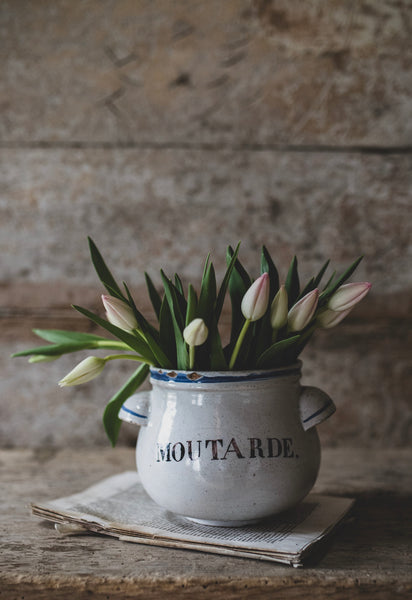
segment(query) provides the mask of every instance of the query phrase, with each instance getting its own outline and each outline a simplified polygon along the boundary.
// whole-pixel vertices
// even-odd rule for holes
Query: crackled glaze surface
[[[159,369],[151,369],[152,392],[134,395],[126,404],[126,420],[132,420],[134,409],[136,422],[141,425],[136,450],[137,467],[146,490],[157,503],[174,513],[219,524],[239,524],[263,518],[294,506],[310,491],[316,479],[320,462],[320,447],[315,425],[332,413],[334,409],[332,401],[318,389],[300,387],[300,363],[288,368],[270,371],[237,373],[195,373],[177,371],[168,373]]]

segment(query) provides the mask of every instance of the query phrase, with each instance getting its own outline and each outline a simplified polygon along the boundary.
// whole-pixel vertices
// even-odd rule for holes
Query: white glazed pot
[[[300,386],[300,362],[289,367],[268,371],[246,372],[169,372],[155,368],[151,369],[152,392],[140,392],[129,398],[118,415],[121,419],[141,425],[136,450],[137,467],[143,486],[155,502],[166,509],[200,523],[227,526],[239,526],[254,522],[292,507],[301,501],[314,485],[320,465],[320,444],[315,426],[335,412],[333,401],[320,389]]]

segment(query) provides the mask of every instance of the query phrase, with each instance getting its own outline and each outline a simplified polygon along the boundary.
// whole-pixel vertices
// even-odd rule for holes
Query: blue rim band
[[[210,375],[202,374],[197,378],[191,378],[192,372],[172,372],[175,376],[169,375],[170,372],[160,371],[156,369],[151,369],[151,379],[158,381],[196,384],[200,383],[204,384],[213,383],[237,383],[244,382],[265,380],[292,375],[300,375],[300,366],[293,369],[278,369],[271,371],[254,372],[242,375]]]

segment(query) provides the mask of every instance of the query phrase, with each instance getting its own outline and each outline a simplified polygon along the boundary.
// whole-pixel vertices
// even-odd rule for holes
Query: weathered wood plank
[[[187,280],[199,283],[205,257],[211,250],[219,278],[223,275],[226,246],[242,240],[241,257],[254,275],[258,272],[260,247],[264,242],[272,254],[283,279],[293,254],[299,255],[302,281],[317,271],[326,257],[330,257],[335,268],[342,269],[361,253],[366,256],[355,278],[374,282],[378,296],[388,300],[379,304],[385,315],[393,300],[405,315],[410,307],[412,245],[412,226],[410,216],[412,180],[412,156],[308,153],[241,152],[107,150],[54,150],[10,150],[0,152],[0,177],[3,201],[0,207],[0,241],[1,279],[4,284],[20,285],[20,299],[24,296],[24,283],[51,285],[41,306],[74,302],[82,304],[75,286],[95,286],[97,280],[90,262],[86,237],[93,237],[120,281],[125,279],[133,286],[144,285],[143,271],[148,270],[158,283],[160,267],[169,273],[178,272]],[[1,305],[15,306],[13,297],[7,298],[7,287],[3,286]]]
[[[303,281],[315,272],[327,256],[340,270],[358,254],[366,253],[355,279],[373,281],[373,291],[345,326],[316,338],[304,355],[306,382],[320,385],[334,397],[339,409],[338,414],[320,429],[328,445],[345,441],[368,445],[410,443],[411,419],[407,391],[411,386],[409,325],[412,303],[410,192],[412,181],[411,157],[350,154],[243,152],[104,150],[14,150],[1,153],[0,255],[1,267],[0,303],[3,359],[1,394],[5,398],[0,423],[0,445],[66,445],[73,429],[78,443],[106,444],[100,420],[103,405],[125,379],[127,367],[112,368],[93,384],[73,390],[58,390],[56,383],[80,358],[75,355],[50,364],[26,367],[22,361],[8,359],[9,353],[38,343],[29,331],[34,327],[90,330],[90,324],[69,307],[74,303],[101,310],[99,295],[102,291],[89,259],[86,237],[92,234],[119,280],[127,280],[136,291],[139,306],[145,313],[148,305],[142,274],[147,269],[157,282],[159,268],[181,273],[184,279],[198,285],[205,255],[211,249],[219,277],[223,277],[225,246],[243,237],[241,256],[253,275],[258,274],[260,245],[265,242],[278,265],[283,279],[293,253],[299,256]],[[128,444],[135,435],[131,430],[121,441]],[[230,321],[224,314],[224,326]]]
[[[340,324],[339,332],[318,332],[303,353],[303,385],[317,385],[331,396],[337,406],[337,413],[318,428],[323,443],[329,446],[348,444],[377,448],[410,445],[412,433],[412,415],[409,391],[412,387],[411,348],[411,326],[409,321],[363,325],[357,321]],[[7,353],[39,345],[39,338],[3,341],[0,361],[3,378],[0,387],[2,402],[0,425],[0,446],[53,446],[62,447],[74,443],[84,445],[108,445],[101,422],[103,408],[108,400],[124,382],[133,369],[127,361],[110,364],[96,380],[80,387],[60,389],[56,383],[90,352],[69,355],[51,363],[28,365],[23,358],[10,360]],[[137,432],[133,426],[124,425],[119,444],[134,444]]]
[[[239,598],[266,599],[278,595],[292,600],[312,593],[316,589],[316,598],[341,600],[349,598],[408,599],[412,591],[410,536],[412,532],[409,518],[411,481],[411,450],[368,451],[352,448],[330,449],[326,450],[316,490],[320,492],[357,497],[352,519],[347,521],[314,564],[303,569],[296,570],[276,564],[252,560],[129,544],[96,536],[77,537],[68,539],[59,537],[51,526],[29,516],[28,502],[40,501],[79,491],[104,477],[134,467],[134,457],[131,449],[103,450],[67,449],[60,452],[51,451],[7,450],[0,451],[1,486],[0,495],[3,509],[0,515],[0,527],[2,538],[2,553],[0,559],[0,580],[1,592],[7,600],[27,599],[38,600],[52,597],[58,600],[70,597],[82,600],[91,596],[99,600],[106,598],[194,598]]]
[[[68,142],[213,145],[296,144],[411,146],[412,107],[410,102],[412,13],[409,1],[346,1],[298,0],[234,0],[201,2],[156,0],[149,2],[91,0],[86,3],[59,0],[52,3],[24,0],[2,2],[0,9],[2,81],[0,139],[7,142]]]

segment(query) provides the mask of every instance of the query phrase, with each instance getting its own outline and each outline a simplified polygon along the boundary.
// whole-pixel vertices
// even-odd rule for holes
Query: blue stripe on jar
[[[214,376],[202,375],[196,378],[189,377],[192,373],[168,371],[168,372],[151,369],[151,378],[158,381],[184,383],[224,383],[228,382],[231,383],[271,379],[281,377],[288,375],[300,375],[300,368],[298,367],[294,369],[279,369],[271,371],[249,373],[244,375],[218,375]],[[174,372],[174,376],[168,374]]]
[[[145,415],[142,415],[128,408],[124,405],[123,405],[121,409],[122,410],[136,417],[137,417],[145,419],[149,418]]]
[[[308,422],[312,419],[316,417],[322,413],[329,407],[330,407],[332,403],[329,399],[321,408],[311,415],[305,419],[304,418],[303,423],[307,423]]]

